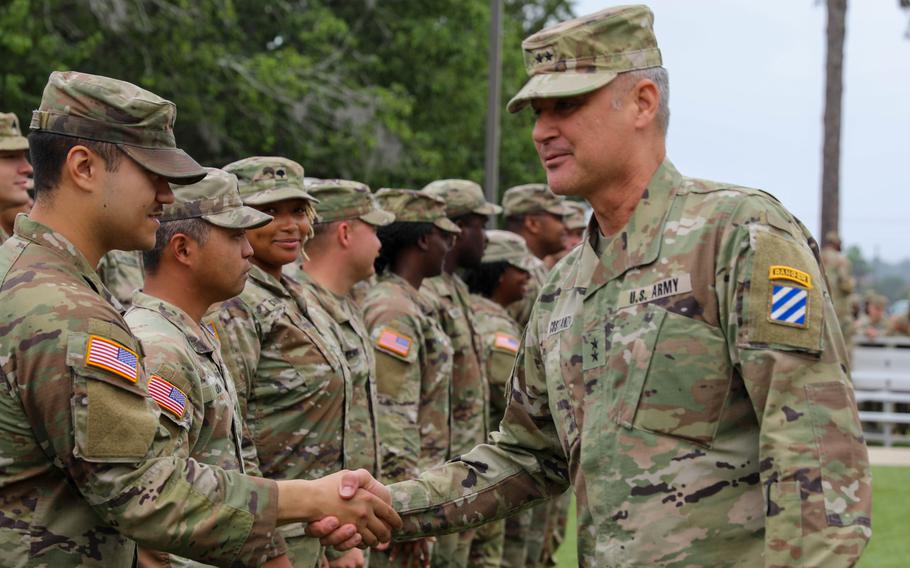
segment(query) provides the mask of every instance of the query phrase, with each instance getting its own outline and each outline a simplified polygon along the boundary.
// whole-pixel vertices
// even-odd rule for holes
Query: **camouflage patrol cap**
[[[841,241],[838,231],[830,230],[825,233],[824,244],[829,244],[837,246],[841,246]]]
[[[317,180],[312,179],[307,185],[307,191],[319,201],[315,208],[319,221],[323,223],[356,218],[375,226],[383,226],[395,221],[395,215],[380,208],[367,185],[356,181],[337,179],[329,179]]]
[[[297,198],[304,199],[314,203],[318,201],[305,190],[304,169],[299,163],[283,157],[263,156],[242,159],[223,166],[225,171],[235,174],[239,181],[240,193],[244,203],[248,205],[259,205]]]
[[[455,179],[445,179],[432,182],[420,190],[441,199],[446,203],[446,214],[449,218],[453,218],[470,213],[475,213],[481,215],[494,215],[502,212],[502,208],[498,205],[486,201],[481,186],[471,180]]]
[[[534,266],[530,252],[524,239],[513,232],[500,230],[486,230],[487,242],[481,263],[505,262],[521,270],[531,272]]]
[[[205,168],[207,175],[201,181],[185,186],[172,186],[175,202],[164,206],[161,221],[165,222],[195,218],[201,218],[218,227],[234,229],[254,229],[268,224],[273,218],[251,207],[244,206],[239,193],[237,176],[216,168]]]
[[[566,216],[570,212],[565,206],[565,199],[554,194],[546,184],[535,183],[516,186],[509,189],[503,194],[502,207],[506,217],[533,213],[546,212],[559,216]]]
[[[869,290],[865,295],[865,300],[867,303],[875,305],[883,308],[887,307],[889,301],[887,297],[872,290]]]
[[[0,151],[13,151],[26,150],[29,148],[27,139],[22,136],[17,116],[12,113],[0,113]]]
[[[450,233],[458,234],[462,231],[457,225],[447,218],[445,208],[445,202],[441,199],[424,192],[408,189],[382,188],[375,195],[381,208],[394,214],[396,222],[424,222],[431,223],[443,230]]]
[[[587,211],[585,207],[581,202],[566,200],[563,204],[567,211],[567,213],[564,217],[564,221],[567,229],[572,230],[583,229],[587,227],[586,216]]]
[[[114,144],[144,168],[165,178],[172,183],[183,184],[193,183],[205,177],[205,169],[176,145],[173,130],[176,114],[175,104],[133,84],[110,78],[71,71],[63,72],[56,71],[51,73],[38,110],[33,111],[30,130],[49,132]]]
[[[641,5],[608,8],[596,13],[560,23],[533,34],[522,42],[526,69],[531,78],[507,105],[507,109],[514,113],[524,108],[532,99],[575,96],[593,91],[606,85],[623,72],[662,66],[662,58],[653,29],[653,14],[648,7]]]

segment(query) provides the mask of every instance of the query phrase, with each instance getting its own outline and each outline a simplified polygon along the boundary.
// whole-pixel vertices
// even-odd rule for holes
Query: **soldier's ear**
[[[346,248],[352,245],[352,227],[350,221],[345,220],[338,223],[336,230],[336,235],[340,244]]]
[[[62,175],[65,180],[69,180],[72,185],[83,191],[93,191],[98,185],[99,178],[105,170],[105,163],[99,155],[82,145],[75,145],[68,151],[62,167]]]
[[[171,239],[166,248],[175,261],[184,266],[190,266],[195,259],[196,248],[196,241],[181,233],[176,233]]]
[[[432,233],[431,231],[420,236],[415,243],[418,249],[423,252],[429,250],[429,240]]]

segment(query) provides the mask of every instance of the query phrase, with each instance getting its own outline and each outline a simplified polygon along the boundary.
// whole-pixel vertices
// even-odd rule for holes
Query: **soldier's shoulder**
[[[390,280],[381,280],[363,297],[362,308],[364,322],[370,327],[374,327],[379,323],[395,320],[408,320],[420,318],[423,314],[420,304],[414,301],[415,294],[404,288],[404,284]]]
[[[736,226],[755,224],[770,225],[787,232],[807,233],[801,222],[771,193],[765,190],[734,184],[695,178],[684,178],[677,194],[687,199],[687,207],[698,209],[706,221],[718,221]]]

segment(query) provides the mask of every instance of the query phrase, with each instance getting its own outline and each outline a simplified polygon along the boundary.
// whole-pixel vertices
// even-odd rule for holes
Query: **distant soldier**
[[[386,188],[378,191],[376,196],[381,208],[395,214],[395,222],[379,228],[378,233],[382,246],[376,265],[378,276],[377,283],[367,291],[363,305],[363,314],[374,348],[379,409],[377,413],[382,457],[381,480],[386,483],[413,478],[421,472],[444,463],[451,455],[453,428],[450,402],[452,385],[453,346],[438,320],[438,303],[419,291],[424,281],[442,273],[444,259],[460,229],[446,217],[444,201],[426,193],[412,190]],[[408,566],[404,560],[390,561],[387,553],[373,553],[370,566]],[[419,551],[401,549],[412,545],[399,545],[393,554],[420,555]]]
[[[32,171],[32,167],[29,161],[29,150],[28,140],[22,136],[18,120],[15,114],[9,113],[0,113],[0,214],[26,205],[30,200],[27,188]],[[7,221],[0,226],[0,244],[7,240],[12,232]]]
[[[582,202],[565,200],[564,205],[568,212],[564,219],[566,227],[566,234],[563,240],[564,247],[561,252],[545,257],[544,261],[548,268],[552,268],[557,262],[582,242],[584,233],[587,226],[587,215],[588,209]]]
[[[0,402],[0,519],[0,564],[7,566],[131,566],[138,544],[218,565],[258,565],[282,555],[274,541],[279,523],[315,521],[330,513],[348,523],[356,521],[364,540],[373,545],[397,523],[390,509],[367,489],[385,496],[362,471],[356,506],[346,510],[336,491],[346,473],[314,482],[263,480],[198,462],[177,452],[172,421],[148,393],[150,382],[139,341],[130,331],[93,268],[109,248],[148,249],[154,246],[163,206],[174,201],[168,181],[185,184],[202,180],[206,171],[174,144],[175,104],[130,83],[76,72],[53,72],[45,88],[39,109],[32,114],[30,149],[35,165],[36,204],[28,217],[19,217],[14,235],[0,247],[0,306],[6,326],[0,334],[0,373],[4,387]]]
[[[243,231],[270,223],[271,217],[242,204],[235,175],[208,167],[204,180],[188,186],[172,186],[176,202],[164,206],[154,248],[143,253],[147,275],[144,290],[135,292],[131,306],[124,318],[140,342],[149,374],[148,392],[161,408],[169,429],[178,441],[175,450],[179,455],[228,470],[260,476],[258,469],[244,465],[241,447],[242,422],[233,380],[224,365],[214,329],[201,320],[212,304],[231,298],[242,291],[249,271],[252,252]],[[184,560],[142,549],[139,562],[144,566],[186,564]],[[276,546],[285,546],[278,536]]]
[[[0,245],[4,240],[2,233],[6,232],[6,235],[12,235],[14,231],[15,218],[21,213],[27,215],[34,204],[33,191],[29,190],[27,201],[20,205],[11,207],[6,209],[0,210]]]
[[[558,263],[538,296],[516,361],[505,416],[490,442],[390,489],[406,526],[396,539],[465,530],[574,487],[578,511],[578,561],[580,566],[852,566],[858,561],[871,534],[871,479],[867,452],[847,370],[844,346],[822,272],[817,244],[801,223],[765,192],[683,176],[666,157],[669,85],[653,28],[653,13],[645,6],[621,6],[555,25],[526,38],[522,45],[530,80],[507,105],[513,113],[531,105],[536,113],[532,137],[553,192],[585,198],[594,208],[587,241]]]
[[[245,232],[253,250],[251,273],[241,294],[222,303],[216,314],[223,356],[236,383],[245,424],[251,433],[260,469],[265,477],[275,479],[314,479],[342,470],[348,465],[371,466],[370,456],[351,453],[363,449],[347,437],[353,399],[351,369],[344,361],[344,352],[330,340],[334,331],[318,326],[300,283],[282,273],[282,269],[301,255],[315,219],[314,199],[304,188],[304,168],[298,163],[283,157],[249,157],[224,166],[224,170],[238,176],[243,203],[275,218],[270,224]],[[313,567],[323,557],[319,541],[305,536],[305,526],[299,523],[281,528],[294,566]],[[322,324],[334,325],[329,319]]]
[[[865,294],[864,303],[864,313],[856,323],[856,334],[861,335],[871,340],[877,339],[886,333],[888,326],[887,313],[888,297],[871,290]]]
[[[509,231],[487,230],[486,234],[488,239],[482,262],[478,267],[465,273],[465,280],[472,294],[471,299],[478,332],[482,338],[483,358],[490,387],[490,424],[495,431],[504,414],[507,403],[507,390],[522,334],[521,328],[504,307],[523,297],[534,265],[531,254],[523,238]],[[534,509],[529,509],[505,519],[503,550],[499,566],[503,568],[527,568],[535,563],[528,561],[528,542]],[[488,566],[482,557],[472,556],[470,566]]]
[[[484,229],[489,217],[503,211],[500,206],[485,201],[482,188],[476,182],[460,179],[445,179],[432,182],[420,190],[444,201],[446,215],[460,230],[453,247],[446,256],[442,274],[425,280],[420,289],[439,303],[438,316],[444,330],[451,340],[454,352],[451,408],[453,425],[452,438],[452,455],[461,454],[484,442],[490,429],[488,422],[489,389],[482,359],[482,339],[477,330],[471,306],[469,289],[455,271],[477,268],[481,262],[486,241]],[[466,568],[472,555],[479,560],[469,564],[475,566],[482,562],[497,565],[501,556],[502,534],[502,523],[497,521],[479,529],[441,538],[435,550],[433,566],[437,568]]]
[[[842,246],[840,237],[836,231],[829,231],[825,236],[824,246],[821,251],[821,258],[832,299],[843,336],[849,353],[851,349],[854,331],[854,321],[852,315],[851,296],[855,287],[851,264],[846,255],[842,254]]]
[[[349,381],[345,386],[344,438],[345,468],[365,468],[379,478],[379,455],[376,416],[377,405],[373,346],[359,309],[349,297],[352,286],[374,275],[374,262],[381,247],[376,230],[394,221],[394,215],[379,208],[368,187],[362,183],[346,180],[311,180],[306,186],[308,193],[319,201],[315,204],[318,221],[313,227],[314,236],[308,243],[302,271],[296,263],[285,265],[285,272],[302,283],[309,315],[332,350],[342,353],[341,363],[348,368]],[[358,548],[342,554],[327,550],[330,567],[342,563],[346,566],[364,562],[364,554]]]
[[[509,312],[522,327],[527,324],[532,306],[550,270],[543,261],[546,256],[557,254],[564,250],[564,243],[567,233],[564,217],[570,212],[564,205],[565,199],[552,193],[546,184],[527,184],[510,188],[503,194],[502,203],[505,229],[523,237],[535,258],[535,265],[525,298],[508,306]]]
[[[908,302],[907,310],[903,313],[894,315],[889,322],[886,335],[891,336],[902,336],[906,337],[910,336],[910,302]]]
[[[141,253],[137,251],[112,250],[103,256],[99,262],[97,269],[98,274],[105,286],[124,308],[128,308],[131,304],[134,292],[143,288],[144,276]]]

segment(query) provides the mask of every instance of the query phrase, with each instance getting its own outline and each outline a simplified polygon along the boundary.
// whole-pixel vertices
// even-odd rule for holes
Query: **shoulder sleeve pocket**
[[[150,450],[157,430],[159,414],[152,400],[147,397],[144,388],[144,378],[137,355],[135,362],[120,350],[138,354],[136,343],[121,342],[95,335],[76,334],[69,338],[67,360],[73,375],[73,390],[72,409],[74,436],[74,454],[83,460],[98,462],[127,462],[144,458]],[[134,367],[135,379],[130,378]]]

